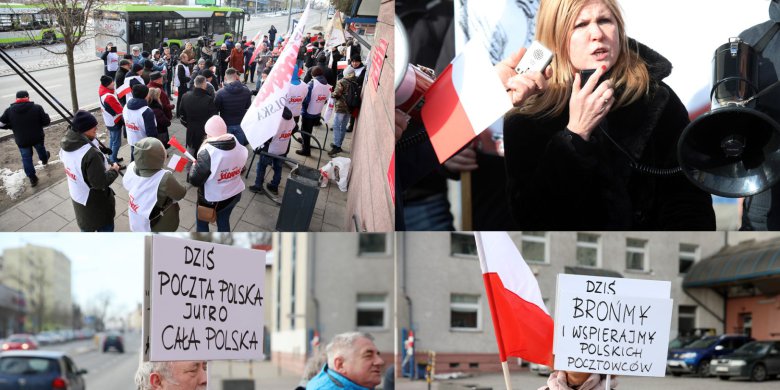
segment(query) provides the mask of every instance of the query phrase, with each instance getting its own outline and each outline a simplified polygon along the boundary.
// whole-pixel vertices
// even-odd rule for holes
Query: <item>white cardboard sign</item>
[[[559,370],[635,376],[664,376],[665,372],[673,302],[670,298],[671,282],[558,274],[555,314],[555,333],[554,340],[555,368]]]
[[[148,331],[144,336],[145,352],[149,352],[148,359],[152,361],[252,359],[262,359],[263,331],[263,288],[266,252],[198,241],[155,235],[151,241],[151,263],[147,271],[149,307],[144,314],[149,314]]]

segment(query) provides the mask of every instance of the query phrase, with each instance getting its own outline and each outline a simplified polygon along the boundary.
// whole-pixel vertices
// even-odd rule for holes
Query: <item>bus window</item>
[[[200,19],[191,19],[186,19],[186,37],[191,38],[198,37],[202,35],[200,23]]]
[[[219,35],[224,34],[227,32],[227,27],[226,20],[227,19],[223,18],[216,17],[211,19],[212,21],[212,33],[215,34]]]
[[[134,20],[130,25],[129,44],[137,44],[143,42],[143,22],[139,20]]]
[[[0,32],[5,32],[10,31],[14,28],[13,27],[12,15],[8,14],[0,14]]]
[[[165,37],[169,39],[181,39],[186,38],[186,28],[185,19],[166,19],[164,22]]]

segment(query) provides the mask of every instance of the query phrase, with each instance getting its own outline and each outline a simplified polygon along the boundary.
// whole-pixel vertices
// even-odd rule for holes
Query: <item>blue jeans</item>
[[[240,125],[228,125],[227,128],[227,132],[235,136],[237,140],[242,146],[246,146],[248,143],[248,141]]]
[[[232,211],[236,205],[240,200],[242,194],[238,194],[228,206],[222,209],[217,211],[217,218],[216,222],[217,224],[218,232],[230,232],[229,218]],[[208,222],[202,221],[197,219],[197,211],[196,214],[196,228],[197,232],[209,232],[209,226]]]
[[[113,221],[108,224],[93,231],[98,232],[114,232],[114,223]],[[91,231],[85,230],[81,229],[82,232],[93,232]]]
[[[260,187],[262,186],[264,179],[266,167],[271,164],[274,172],[272,180],[268,187],[274,189],[278,189],[281,180],[282,168],[282,160],[264,155],[261,155],[257,165],[256,175],[255,186]]]
[[[334,138],[334,145],[340,148],[346,133],[346,129],[349,122],[350,113],[335,113],[335,116],[333,124]]]
[[[441,193],[421,200],[405,203],[404,208],[404,217],[407,231],[454,231],[453,218],[450,212],[450,205],[446,193]]]
[[[48,163],[47,156],[47,152],[43,142],[42,142],[30,147],[19,147],[22,159],[23,166],[25,174],[29,177],[35,176],[35,170],[34,165],[32,160],[33,152],[33,148],[35,148],[39,158],[42,161],[46,160]]]
[[[121,144],[121,134],[122,126],[116,125],[111,127],[107,127],[110,136],[109,145],[112,152],[108,162],[113,163],[117,162],[118,154]]]

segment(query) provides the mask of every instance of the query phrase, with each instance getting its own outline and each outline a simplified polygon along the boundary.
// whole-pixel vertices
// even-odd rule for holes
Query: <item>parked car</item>
[[[535,372],[540,375],[543,376],[548,376],[551,372],[551,368],[548,366],[540,364],[534,363],[529,363],[529,368],[531,372]]]
[[[2,345],[2,351],[19,350],[34,350],[38,349],[38,344],[36,340],[33,335],[27,334],[14,334],[9,336]]]
[[[674,376],[679,376],[685,373],[695,374],[704,377],[710,376],[710,363],[713,358],[722,356],[731,353],[738,348],[754,339],[743,335],[721,335],[719,336],[711,336],[705,337],[693,342],[684,348],[670,350],[668,355],[667,368]]]
[[[119,353],[123,353],[124,351],[123,338],[119,333],[111,332],[107,333],[103,341],[103,345],[102,349],[105,354],[110,348],[115,348]]]
[[[669,343],[669,349],[677,349],[682,348],[695,341],[703,337],[710,336],[716,336],[715,328],[694,328],[689,331],[679,335]]]
[[[736,350],[732,353],[712,360],[710,368],[711,374],[717,376],[723,380],[727,380],[732,377],[747,377],[754,381],[761,382],[774,375],[780,375],[780,341],[754,341],[744,345]]]
[[[44,390],[56,389],[85,390],[85,381],[83,376],[88,371],[78,369],[72,359],[63,352],[45,351],[11,351],[0,353],[0,388],[5,389]]]

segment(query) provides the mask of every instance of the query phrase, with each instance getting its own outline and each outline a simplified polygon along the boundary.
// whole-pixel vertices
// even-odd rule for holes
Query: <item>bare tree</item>
[[[75,50],[77,46],[94,36],[94,31],[89,24],[93,11],[105,2],[105,0],[47,0],[39,5],[42,9],[39,14],[50,15],[55,23],[56,37],[62,35],[64,50],[57,50],[42,45],[51,42],[50,38],[38,40],[31,31],[35,26],[28,26],[26,31],[29,39],[47,52],[58,55],[65,55],[67,60],[72,108],[74,114],[79,108],[75,72]]]
[[[102,290],[93,297],[93,301],[88,312],[91,315],[95,317],[96,321],[96,330],[101,331],[105,328],[105,322],[108,318],[108,311],[114,298],[113,292],[106,290]]]

